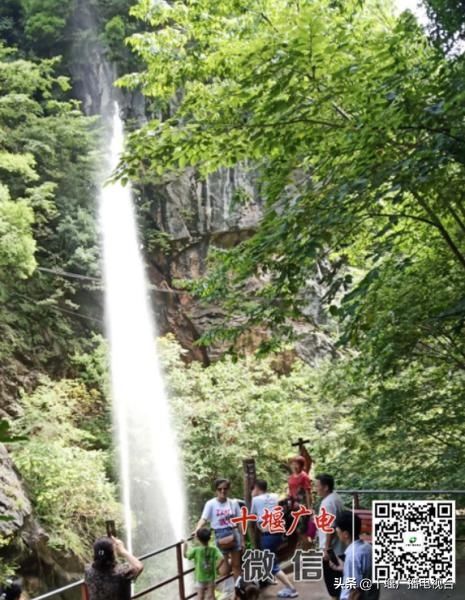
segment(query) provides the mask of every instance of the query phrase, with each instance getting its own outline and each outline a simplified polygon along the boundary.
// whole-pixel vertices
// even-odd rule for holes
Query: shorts
[[[224,528],[215,530],[215,538],[216,544],[220,551],[225,555],[235,551],[240,551],[241,547],[241,543],[239,533],[237,528],[229,527]],[[225,537],[229,536],[229,535],[233,534],[235,539],[235,543],[233,547],[228,549],[224,549],[218,544],[218,540]]]
[[[215,586],[215,582],[195,582],[195,587],[197,591],[206,591],[210,589],[214,590]]]
[[[341,594],[341,588],[336,586],[336,580],[338,580],[342,577],[342,573],[340,571],[336,571],[331,568],[328,561],[323,560],[323,573],[324,579],[328,593],[331,597],[335,597],[339,598]]]
[[[272,569],[271,571],[272,575],[276,575],[281,569],[277,559],[277,553],[278,549],[283,542],[283,538],[282,534],[271,534],[268,532],[261,532],[260,537],[260,550],[268,550],[274,554],[275,556]]]

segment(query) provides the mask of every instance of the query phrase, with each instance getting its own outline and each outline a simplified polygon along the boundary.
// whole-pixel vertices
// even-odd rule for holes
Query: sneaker
[[[277,597],[284,598],[295,598],[299,596],[298,592],[294,589],[287,587],[284,588],[278,592]]]

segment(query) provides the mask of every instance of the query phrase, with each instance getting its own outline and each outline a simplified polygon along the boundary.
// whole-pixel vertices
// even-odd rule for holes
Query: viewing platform
[[[465,596],[465,559],[461,559],[456,562],[456,571],[457,577],[455,586],[453,590],[427,590],[423,589],[415,590],[408,590],[406,586],[399,586],[399,589],[391,590],[381,588],[380,600],[420,600],[427,599],[462,600]],[[318,582],[308,582],[295,584],[300,600],[330,600],[323,580]],[[278,591],[283,588],[281,584],[269,586],[260,596],[265,600],[275,599]]]
[[[462,508],[457,507],[455,516],[456,522],[456,583],[453,590],[446,590],[408,589],[408,585],[402,585],[397,589],[391,589],[381,588],[380,598],[387,600],[418,600],[422,599],[461,600],[465,597],[465,557],[464,550],[465,544],[464,527],[465,515]],[[462,506],[465,495],[465,490],[407,490],[403,489],[363,490],[338,489],[338,493],[346,500],[350,497],[355,510],[361,510],[361,503],[365,505],[363,512],[370,512],[367,508],[370,500],[375,498],[380,499],[399,498],[424,500],[428,498],[446,499],[456,499],[457,505]],[[140,559],[144,561],[166,553],[175,553],[176,570],[170,576],[161,581],[155,582],[149,587],[137,592],[132,598],[140,598],[148,596],[151,592],[165,588],[170,590],[170,598],[174,585],[179,589],[176,597],[180,600],[188,600],[195,597],[196,593],[189,588],[188,578],[195,570],[191,567],[187,568],[182,556],[182,542],[178,542],[144,555]],[[294,584],[302,600],[329,600],[323,579],[317,582],[305,582]],[[46,600],[59,597],[74,600],[81,597],[82,580],[37,597],[33,600]],[[261,594],[261,598],[268,600],[275,598],[282,586],[279,584],[266,587]],[[292,577],[291,569],[286,569],[286,563],[282,562],[283,569]],[[351,506],[346,502],[347,508]],[[364,502],[360,500],[367,498]]]

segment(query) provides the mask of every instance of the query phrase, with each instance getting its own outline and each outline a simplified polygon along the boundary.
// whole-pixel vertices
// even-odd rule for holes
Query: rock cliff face
[[[253,183],[253,178],[239,169],[223,169],[202,182],[195,179],[194,173],[186,172],[182,177],[165,185],[151,188],[151,217],[154,230],[165,233],[169,241],[170,251],[155,251],[148,256],[151,267],[151,278],[156,287],[167,291],[154,294],[160,332],[172,331],[183,345],[190,350],[191,357],[207,363],[221,352],[221,347],[207,350],[193,346],[193,342],[212,324],[223,318],[221,310],[215,306],[202,307],[187,294],[173,290],[174,280],[196,278],[205,273],[208,253],[211,244],[221,247],[230,247],[248,236],[256,227],[261,215],[262,205]],[[238,191],[243,191],[250,201],[241,204],[237,201]]]
[[[194,343],[207,329],[223,320],[224,316],[220,308],[213,306],[201,306],[186,293],[175,289],[174,280],[195,278],[205,273],[207,257],[210,246],[231,247],[252,234],[262,215],[262,202],[255,185],[253,175],[239,168],[221,170],[202,182],[198,180],[193,172],[186,172],[183,176],[163,185],[150,185],[136,191],[140,205],[150,206],[149,223],[144,223],[145,231],[152,229],[154,236],[161,236],[167,243],[147,252],[146,259],[149,266],[149,276],[154,288],[153,301],[160,334],[172,332],[188,352],[187,357],[207,364],[222,353],[223,347],[201,348]],[[98,34],[99,18],[95,2],[83,0],[75,3],[75,12],[71,20],[72,42],[68,60],[73,81],[73,90],[87,114],[101,114],[108,121],[117,100],[126,121],[144,124],[148,118],[143,97],[137,92],[123,93],[112,85],[117,76],[117,68],[109,63]],[[296,328],[302,336],[295,349],[306,360],[311,362],[331,348],[324,336],[318,335],[302,324],[297,324]],[[309,291],[308,311],[319,311],[315,285]],[[263,337],[264,331],[250,333],[249,341],[252,346]],[[239,193],[242,198],[249,198],[248,202],[238,201]]]
[[[3,539],[9,538],[17,532],[26,530],[30,519],[32,511],[30,502],[23,488],[18,475],[14,468],[5,446],[0,444],[0,502],[1,514],[9,519],[0,522],[0,534]]]
[[[212,355],[218,355],[219,349],[207,351],[194,346],[195,341],[213,321],[222,318],[221,311],[213,307],[201,308],[184,293],[178,293],[172,288],[174,279],[197,277],[205,272],[208,249],[212,243],[226,247],[235,244],[253,231],[261,216],[261,202],[254,187],[252,178],[239,169],[223,169],[204,182],[199,182],[192,173],[187,172],[181,177],[163,186],[148,186],[138,192],[143,202],[151,205],[151,224],[155,234],[164,234],[169,241],[170,252],[153,251],[148,254],[149,276],[155,288],[162,291],[154,292],[153,299],[160,333],[173,332],[184,347],[188,349],[190,358],[208,363]],[[70,47],[68,61],[73,84],[73,93],[82,103],[83,110],[90,115],[102,115],[109,129],[116,99],[125,120],[142,124],[147,120],[144,99],[139,93],[123,93],[112,85],[117,77],[117,68],[109,62],[98,35],[99,17],[96,4],[89,1],[75,2],[75,10],[70,22]],[[238,190],[245,192],[252,200],[246,204],[235,202]]]
[[[203,182],[197,180],[193,172],[187,172],[181,177],[163,186],[154,186],[143,191],[151,206],[149,227],[155,232],[165,234],[169,242],[169,250],[161,250],[150,253],[147,257],[150,268],[150,280],[158,290],[153,296],[161,333],[173,332],[184,347],[190,351],[190,357],[208,363],[221,355],[224,349],[220,345],[206,349],[195,346],[195,342],[204,332],[224,319],[223,311],[217,306],[202,306],[189,295],[174,289],[176,279],[194,279],[204,274],[207,268],[207,258],[210,247],[229,248],[246,239],[256,230],[262,214],[263,205],[254,182],[253,174],[236,168],[220,170]],[[293,324],[299,339],[295,346],[295,353],[312,365],[321,357],[333,352],[333,347],[326,336],[304,322]],[[303,311],[315,323],[324,323],[320,300],[324,292],[314,280],[309,282],[305,294],[306,306]],[[266,335],[266,330],[254,330],[240,342],[243,350],[253,350]],[[255,281],[250,283],[251,291],[261,282]],[[238,201],[238,196],[247,198],[248,202]]]
[[[48,536],[34,517],[30,500],[18,474],[4,445],[0,444],[0,514],[7,520],[0,520],[0,546],[2,559],[9,564],[20,564],[23,579],[28,589],[36,595],[43,591],[78,579],[82,572],[82,565],[73,557],[67,557],[57,554],[47,546]]]

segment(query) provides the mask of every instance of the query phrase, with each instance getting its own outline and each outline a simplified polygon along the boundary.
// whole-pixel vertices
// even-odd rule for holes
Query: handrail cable
[[[379,493],[388,494],[408,493],[411,494],[428,494],[435,495],[440,494],[461,495],[465,495],[465,490],[431,490],[395,489],[337,489],[336,491],[339,493],[343,493],[352,494],[356,493],[365,494],[381,494]]]
[[[33,600],[45,600],[54,596],[73,589],[79,587],[84,584],[84,578],[74,582],[60,588],[56,589],[34,598]],[[143,561],[149,558],[153,557],[180,546],[182,542],[177,542],[158,549],[147,553],[137,558],[141,561]],[[180,574],[178,574],[172,579],[160,583],[165,585],[179,578]],[[189,569],[181,574],[181,577],[194,571],[194,569]],[[190,536],[186,541],[192,540],[194,536]],[[141,591],[135,596],[140,597]],[[144,593],[149,593],[146,589]]]
[[[36,270],[46,273],[67,278],[91,281],[96,283],[103,284],[103,279],[100,277],[96,277],[72,272],[59,269],[52,269],[38,266]],[[159,288],[150,283],[149,290],[155,291],[159,293],[176,294],[189,294],[189,292],[185,290],[175,290],[171,289]]]

